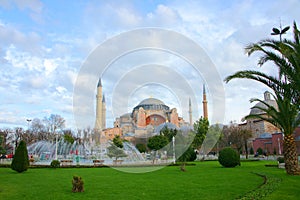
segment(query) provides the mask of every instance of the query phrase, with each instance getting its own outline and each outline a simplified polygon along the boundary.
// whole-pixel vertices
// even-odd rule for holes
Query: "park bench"
[[[31,158],[29,158],[30,165],[34,164],[35,160],[32,156]]]
[[[60,162],[62,166],[67,165],[71,165],[73,162],[73,160],[61,160]]]
[[[93,160],[94,167],[95,166],[102,166],[104,162],[104,160]]]
[[[119,165],[122,164],[123,160],[113,160],[113,164],[115,165]]]

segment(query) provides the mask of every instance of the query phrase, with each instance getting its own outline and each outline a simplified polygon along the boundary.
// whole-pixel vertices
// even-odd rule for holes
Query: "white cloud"
[[[84,9],[84,21],[88,26],[104,28],[105,28],[109,29],[107,31],[111,30],[112,25],[113,26],[117,28],[120,27],[124,28],[128,28],[136,26],[140,24],[141,18],[134,8],[129,4],[118,2],[114,2],[110,1],[112,2],[104,2],[106,3],[101,2],[95,3],[96,2],[88,3],[87,5]],[[100,19],[101,23],[98,23]]]
[[[8,123],[10,127],[11,125],[16,126],[21,126],[25,124],[25,120],[24,119],[24,123],[20,123],[20,120],[19,115],[18,117],[14,111],[5,112],[1,111],[0,114],[0,124],[6,124],[8,127]]]
[[[0,44],[4,46],[3,47],[12,45],[17,48],[37,54],[40,53],[40,44],[41,38],[36,32],[32,32],[24,33],[9,24],[1,24],[0,27]]]
[[[147,25],[158,26],[173,26],[177,24],[181,21],[179,14],[173,9],[165,5],[159,4],[156,9],[155,11],[148,13],[146,17],[146,22],[149,24]]]
[[[36,12],[38,13],[42,11],[42,8],[43,4],[38,0],[21,0],[23,1],[15,0],[1,0],[0,2],[0,6],[2,6],[6,8],[6,9],[10,9],[15,4],[19,9],[23,10],[28,9],[34,12]]]
[[[47,76],[55,70],[58,66],[58,65],[54,60],[46,59],[45,59],[43,64],[45,69],[45,75]]]
[[[29,79],[30,87],[35,88],[44,88],[45,84],[45,82],[44,84],[45,80],[44,77],[38,76],[40,77],[31,77],[33,78]]]
[[[31,18],[32,19],[37,22],[42,22],[41,13],[43,9],[43,4],[41,1],[37,0],[1,0],[0,2],[0,6],[6,9],[12,9],[15,7],[22,11],[29,11],[29,15]]]
[[[120,22],[122,25],[130,27],[138,25],[140,22],[141,18],[135,14],[135,13],[131,11],[133,10],[129,10],[125,8],[118,8],[120,9],[116,9],[116,13]]]
[[[64,93],[68,90],[67,89],[61,86],[57,86],[59,87],[56,87],[56,89],[58,92],[59,93]]]
[[[92,1],[82,4],[80,10],[70,2],[65,6],[72,7],[71,12],[61,13],[60,17],[52,16],[48,13],[56,13],[52,8],[60,2],[20,1],[2,1],[0,3],[2,13],[16,10],[15,17],[18,21],[4,14],[0,21],[0,60],[3,67],[1,71],[0,92],[6,95],[0,101],[0,109],[7,107],[14,111],[18,110],[15,121],[12,117],[7,123],[21,121],[29,113],[36,116],[47,115],[53,112],[62,114],[73,123],[72,114],[72,99],[73,87],[82,63],[89,53],[105,40],[122,32],[148,26],[165,28],[179,32],[189,37],[199,44],[208,55],[216,67],[222,79],[238,70],[247,69],[256,69],[271,73],[277,73],[272,66],[256,67],[258,55],[254,55],[249,58],[245,55],[243,49],[248,43],[257,41],[269,36],[272,27],[278,27],[281,21],[283,26],[291,24],[293,20],[299,19],[299,12],[300,2],[296,0],[276,1],[228,1],[224,2],[216,1],[205,2],[189,0],[184,2],[180,1],[164,2],[157,3],[153,2],[134,3],[130,1],[116,1],[112,2]],[[113,98],[113,87],[123,75],[130,75],[131,68],[147,63],[155,63],[171,67],[174,71],[182,76],[194,87],[193,92],[197,94],[194,101],[201,102],[202,82],[210,73],[199,75],[194,71],[180,58],[176,58],[160,52],[146,55],[138,54],[134,56],[126,55],[127,59],[119,59],[115,67],[111,66],[103,81],[104,91],[108,102]],[[239,119],[249,112],[250,105],[249,99],[253,97],[262,97],[262,93],[267,89],[263,86],[246,80],[234,80],[228,84],[224,84],[226,97],[226,122]],[[95,87],[99,76],[96,72],[86,74],[85,80],[90,83],[83,82],[80,95],[76,97],[80,100],[88,93],[93,93],[93,101],[78,109],[84,113],[91,113],[91,127],[93,124]],[[133,37],[129,37],[116,47],[121,49],[131,43],[140,43]],[[172,77],[166,75],[165,71],[159,70],[152,72],[154,76],[170,81]],[[127,88],[132,88],[133,82],[127,81],[119,85],[120,95],[124,94]],[[172,98],[166,98],[158,88],[156,98],[164,98],[165,103],[177,104]],[[139,92],[136,96],[129,97],[137,103],[143,98],[150,96],[146,93]],[[174,81],[173,87],[181,91],[181,82]],[[183,44],[176,42],[165,48],[175,46],[182,48]],[[32,20],[18,18],[20,14],[28,15]],[[143,80],[143,76],[132,75],[137,82]],[[70,18],[77,20],[75,24],[68,23]],[[210,112],[214,105],[209,97]],[[160,43],[160,40],[147,41],[153,44]],[[182,102],[182,114],[185,115],[185,106]],[[120,105],[126,105],[129,103],[121,100]],[[202,111],[201,104],[198,108],[200,115]],[[5,113],[1,112],[0,118],[4,118]],[[103,62],[96,59],[98,66]],[[30,113],[28,109],[35,110]],[[290,33],[285,37],[291,37]],[[111,123],[114,119],[108,119]],[[113,109],[122,110],[117,107]]]

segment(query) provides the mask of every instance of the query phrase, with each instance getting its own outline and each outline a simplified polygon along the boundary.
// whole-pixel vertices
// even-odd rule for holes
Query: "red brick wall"
[[[272,138],[256,138],[253,142],[253,146],[254,152],[256,152],[258,148],[264,149],[263,150],[268,152],[269,154],[273,154],[274,150],[274,148],[276,149],[276,153],[277,155],[280,154],[278,153],[283,154],[283,135],[280,133],[275,133],[277,134],[272,134]],[[280,147],[280,151],[279,152],[279,147]]]
[[[264,151],[266,151],[271,153],[274,151],[271,151],[272,147],[272,144],[265,144],[273,141],[272,140],[270,137],[270,139],[260,138],[256,138],[253,142],[253,146],[254,152],[257,152],[257,149],[260,148]]]

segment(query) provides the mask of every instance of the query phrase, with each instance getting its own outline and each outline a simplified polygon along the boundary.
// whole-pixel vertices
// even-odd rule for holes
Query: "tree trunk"
[[[182,162],[181,165],[180,170],[184,172],[186,171],[185,164],[185,162]]]
[[[245,140],[245,145],[244,143],[245,147],[246,159],[248,159],[248,147],[247,140]]]
[[[155,150],[153,159],[152,163],[154,166],[156,158],[157,150]]]
[[[299,175],[300,173],[298,165],[298,158],[296,144],[293,135],[289,134],[290,135],[285,135],[284,138],[283,148],[284,154],[285,167],[287,174],[294,175]]]

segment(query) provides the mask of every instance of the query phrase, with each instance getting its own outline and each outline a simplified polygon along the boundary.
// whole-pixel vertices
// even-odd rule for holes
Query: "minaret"
[[[193,126],[192,121],[192,111],[191,100],[189,97],[189,118],[190,126]]]
[[[203,103],[202,101],[203,105],[203,117],[206,119],[208,119],[208,115],[207,102],[206,95],[205,84],[203,84]]]
[[[271,93],[267,91],[265,91],[264,94],[264,100],[266,101],[271,100]]]
[[[106,107],[105,96],[103,93],[102,106],[102,129],[105,129],[106,127]]]
[[[101,79],[100,77],[97,87],[96,104],[96,114],[95,129],[97,130],[101,130],[103,129],[102,125],[103,119],[102,121],[103,117],[103,105],[102,90],[102,86]]]

